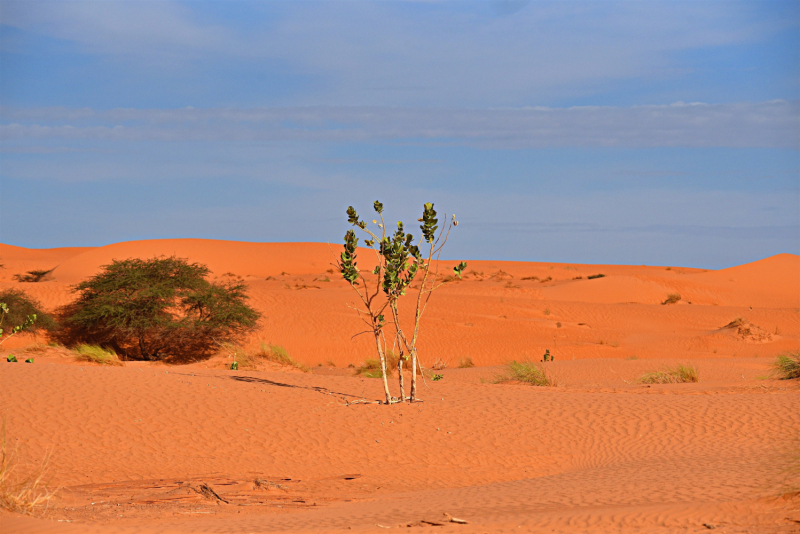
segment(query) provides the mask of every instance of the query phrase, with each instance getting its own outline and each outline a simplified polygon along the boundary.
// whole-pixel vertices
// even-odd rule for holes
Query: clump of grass
[[[367,359],[362,365],[356,368],[355,373],[356,377],[360,375],[369,378],[383,378],[379,359]],[[397,367],[400,356],[392,350],[387,350],[385,354],[387,376],[392,377],[394,371]]]
[[[779,355],[776,359],[773,365],[774,373],[779,375],[780,379],[795,379],[800,378],[800,351]]]
[[[495,378],[494,383],[515,382],[520,382],[535,386],[556,386],[555,381],[546,372],[543,366],[530,362],[519,362],[515,360],[506,364],[506,374],[500,375]]]
[[[49,489],[45,476],[48,469],[49,459],[49,454],[45,456],[41,463],[26,469],[27,473],[23,474],[18,458],[16,450],[9,450],[6,434],[6,428],[4,419],[0,433],[0,509],[29,515],[33,515],[38,509],[45,508],[55,496],[57,489]]]
[[[458,368],[471,368],[475,367],[475,365],[473,361],[470,357],[466,357],[459,360]]]
[[[605,277],[605,275],[601,273],[599,274],[591,275],[587,276],[587,279],[591,280],[592,279],[596,279],[600,278]]]
[[[282,365],[294,367],[304,372],[309,372],[308,367],[293,359],[288,353],[284,347],[278,345],[262,343],[260,349],[253,357],[262,359]]]
[[[540,280],[539,279],[539,277],[535,276],[529,276],[525,277],[522,277],[521,280],[530,281]]]
[[[657,384],[680,383],[699,382],[697,369],[688,365],[678,365],[677,367],[671,368],[667,368],[662,371],[651,372],[644,375],[638,381],[646,384]]]
[[[123,364],[122,362],[114,351],[103,348],[97,345],[81,344],[76,346],[73,350],[75,353],[75,360],[104,365],[113,365],[118,366]]]
[[[442,358],[437,358],[433,363],[431,367],[434,370],[442,370],[448,367],[446,360],[445,362]]]
[[[662,302],[662,305],[674,304],[681,300],[681,295],[678,293],[671,293],[667,295],[667,299],[666,300]]]

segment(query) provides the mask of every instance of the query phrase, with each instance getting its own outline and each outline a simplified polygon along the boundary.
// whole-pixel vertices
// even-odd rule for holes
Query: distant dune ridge
[[[795,309],[800,308],[800,255],[781,254],[755,262],[718,271],[673,267],[563,264],[524,262],[470,261],[464,280],[446,287],[432,299],[420,343],[423,364],[439,357],[453,365],[467,356],[480,366],[502,364],[510,358],[536,358],[548,348],[559,359],[638,357],[673,357],[677,352],[701,356],[756,355],[797,348],[799,329]],[[357,364],[372,355],[369,339],[349,339],[360,328],[357,317],[346,305],[354,296],[334,267],[341,245],[314,243],[255,243],[194,239],[168,239],[119,243],[101,247],[39,250],[0,245],[0,257],[7,268],[0,271],[0,285],[16,285],[11,276],[34,269],[55,269],[41,283],[18,284],[51,308],[70,301],[69,287],[99,272],[100,267],[116,259],[175,255],[208,265],[214,277],[235,276],[248,282],[252,304],[264,315],[259,333],[252,336],[251,343],[261,340],[281,344],[298,360],[309,365],[331,361],[338,365]],[[768,348],[713,338],[712,333],[740,316],[774,336]],[[374,266],[372,251],[363,248],[359,255],[359,266],[367,272]],[[677,304],[661,306],[669,294],[681,295]],[[602,273],[603,278],[587,278]]]
[[[674,267],[560,264],[525,262],[470,261],[464,279],[435,294],[424,322],[420,344],[423,363],[430,365],[434,358],[441,358],[455,366],[460,358],[469,357],[479,366],[500,364],[511,358],[536,358],[549,348],[557,359],[647,357],[672,357],[678,353],[708,356],[767,354],[797,348],[800,331],[796,310],[800,305],[800,255],[781,254],[755,262],[717,271]],[[334,267],[341,245],[317,243],[252,243],[198,239],[165,239],[121,243],[95,248],[67,248],[40,250],[0,245],[0,257],[6,268],[0,272],[0,284],[19,286],[41,300],[45,307],[56,307],[70,301],[69,287],[97,273],[112,260],[173,255],[208,265],[214,277],[235,276],[247,281],[252,305],[265,315],[259,332],[251,337],[252,344],[260,340],[281,344],[298,360],[308,365],[331,361],[338,365],[357,364],[373,354],[369,339],[349,339],[360,327],[356,315],[345,305],[355,297]],[[712,333],[740,316],[775,336],[768,348],[713,338]],[[54,269],[43,282],[16,284],[11,276],[33,269]],[[359,266],[368,271],[374,264],[370,249],[359,251]],[[675,305],[662,305],[668,294],[682,296]],[[600,273],[603,278],[587,278]]]
[[[214,277],[246,281],[252,303],[265,317],[247,344],[274,343],[312,371],[268,361],[257,370],[231,370],[225,351],[208,361],[178,367],[156,362],[92,363],[63,348],[41,345],[42,337],[21,336],[4,345],[0,365],[0,400],[9,438],[26,462],[35,464],[50,451],[49,483],[62,487],[44,520],[0,511],[0,533],[183,534],[213,532],[461,532],[610,533],[733,532],[790,533],[800,525],[800,389],[796,380],[779,380],[769,373],[775,354],[800,349],[800,257],[786,253],[721,271],[662,266],[631,266],[471,261],[463,278],[436,293],[422,324],[421,360],[443,378],[420,387],[423,403],[380,406],[371,402],[382,397],[380,381],[355,375],[350,367],[375,356],[366,336],[351,338],[363,328],[348,305],[355,295],[332,266],[341,247],[316,243],[246,243],[193,239],[124,242],[104,247],[33,250],[0,244],[0,288],[22,288],[51,309],[71,301],[70,288],[115,259],[174,255],[208,265]],[[556,388],[493,382],[510,360],[539,362],[545,350],[556,359],[544,364]],[[698,383],[643,384],[642,376],[686,364],[697,371]],[[14,274],[52,269],[40,283],[18,283]],[[4,362],[10,352],[36,358],[34,364]],[[371,251],[360,251],[362,270],[371,270]],[[477,367],[457,368],[469,358]]]

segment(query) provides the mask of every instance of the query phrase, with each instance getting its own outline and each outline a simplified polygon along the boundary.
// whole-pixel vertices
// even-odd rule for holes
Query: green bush
[[[210,356],[221,343],[229,342],[255,328],[259,313],[247,306],[246,283],[235,281],[212,283],[206,279],[210,271],[206,266],[175,257],[162,257],[148,260],[138,259],[116,260],[102,267],[101,273],[73,287],[79,298],[59,311],[64,328],[61,334],[62,342],[68,345],[80,343],[91,344],[111,349],[128,359],[152,360],[192,361]]]
[[[36,315],[36,321],[30,326],[26,330],[34,332],[43,330],[52,332],[56,330],[58,325],[52,316],[44,312],[41,303],[37,300],[21,290],[11,288],[0,291],[0,301],[7,305],[8,310],[3,319],[4,325],[22,325],[29,316]]]

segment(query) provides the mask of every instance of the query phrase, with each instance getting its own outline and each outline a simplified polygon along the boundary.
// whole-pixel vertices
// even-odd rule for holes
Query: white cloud
[[[79,44],[84,52],[100,56],[122,56],[145,75],[169,79],[193,70],[192,61],[245,65],[249,71],[275,74],[276,64],[282,77],[291,80],[296,88],[289,98],[292,104],[446,106],[520,105],[601,94],[609,84],[670,79],[685,75],[693,67],[677,58],[680,53],[701,48],[753,42],[792,23],[765,19],[753,6],[737,2],[657,2],[507,3],[322,2],[234,3],[225,22],[203,13],[202,3],[106,1],[78,2],[6,1],[2,3],[2,24]],[[158,65],[159,73],[147,72]],[[497,16],[498,10],[511,16]]]
[[[59,108],[35,109],[0,108],[0,140],[52,138],[127,141],[241,141],[380,142],[413,142],[427,144],[463,145],[490,148],[605,147],[769,147],[800,148],[800,102],[771,101],[767,102],[725,104],[679,103],[655,106],[500,109],[444,109],[345,107],[315,107],[230,109],[114,109],[105,111]]]

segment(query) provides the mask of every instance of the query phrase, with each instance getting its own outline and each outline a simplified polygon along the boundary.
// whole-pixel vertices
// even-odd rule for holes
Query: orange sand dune
[[[9,438],[25,459],[37,460],[50,450],[52,482],[63,487],[45,520],[0,512],[0,532],[40,533],[347,532],[706,532],[713,525],[717,532],[797,532],[800,519],[799,483],[791,470],[800,452],[800,383],[766,378],[775,354],[800,348],[800,257],[786,254],[719,271],[673,267],[470,261],[465,277],[435,293],[424,319],[420,353],[426,367],[441,359],[448,364],[441,380],[421,386],[422,403],[387,406],[354,402],[381,398],[380,380],[357,377],[346,366],[373,356],[371,340],[354,336],[362,327],[348,304],[356,301],[352,288],[328,270],[340,248],[323,244],[266,244],[187,239],[128,242],[96,248],[36,250],[0,245],[0,288],[22,288],[51,309],[71,301],[71,287],[114,259],[175,255],[209,265],[213,277],[237,277],[248,285],[252,304],[264,314],[258,331],[245,343],[274,342],[313,370],[308,373],[268,366],[259,371],[229,371],[225,355],[184,367],[131,361],[119,368],[76,363],[67,349],[30,346],[34,339],[23,336],[4,345],[0,362],[0,400]],[[545,365],[559,386],[548,388],[492,383],[509,359],[539,360],[546,349],[557,359]],[[644,385],[636,380],[644,374],[680,363],[695,366],[701,381],[690,384]],[[54,271],[40,283],[16,283],[12,275],[52,267]],[[35,364],[5,363],[8,352],[35,356]],[[359,252],[362,270],[371,267],[370,250]],[[479,367],[454,368],[466,357]],[[444,523],[447,513],[469,524]],[[682,297],[674,304],[662,304],[673,292]],[[443,274],[456,263],[443,261]]]
[[[435,295],[427,312],[420,349],[430,355],[427,364],[440,357],[454,366],[461,358],[471,358],[477,365],[495,365],[513,358],[537,358],[548,348],[558,359],[653,357],[668,358],[683,354],[701,357],[768,356],[800,347],[800,256],[785,254],[722,271],[658,267],[482,261],[470,261],[464,280],[447,286]],[[214,277],[237,276],[249,283],[251,303],[265,315],[259,331],[249,342],[268,341],[285,346],[295,358],[309,365],[332,362],[338,365],[356,364],[371,356],[372,344],[366,337],[349,339],[361,330],[361,323],[348,305],[358,299],[350,287],[330,270],[341,247],[325,244],[232,242],[196,239],[176,239],[120,243],[99,248],[39,250],[2,246],[0,256],[7,265],[0,286],[23,287],[50,309],[70,301],[70,286],[98,272],[99,268],[115,259],[175,255],[209,265]],[[740,316],[766,333],[759,342],[720,333],[719,329]],[[39,268],[55,268],[45,283],[17,284],[10,279],[13,274],[27,270],[26,264]],[[375,263],[371,250],[359,251],[360,266],[366,271]],[[677,304],[661,305],[672,292],[682,296]],[[448,273],[455,262],[442,262],[442,272]],[[603,278],[587,278],[600,273]]]

